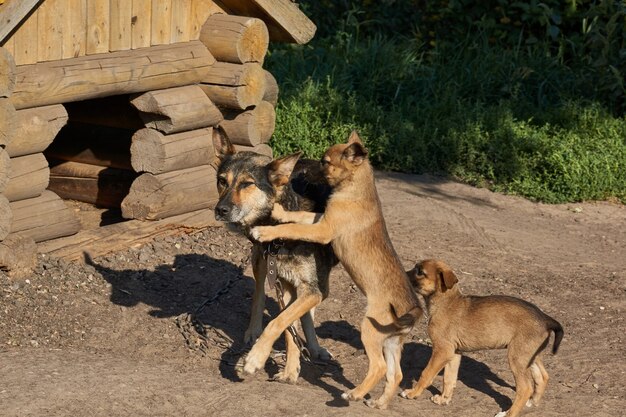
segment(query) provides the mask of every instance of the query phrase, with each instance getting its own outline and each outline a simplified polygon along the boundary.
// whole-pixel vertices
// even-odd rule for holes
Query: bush
[[[409,22],[400,15],[374,23],[363,20],[348,20],[367,17],[368,10],[348,9],[356,2],[335,2],[349,10],[339,32],[329,26],[320,28],[325,35],[304,46],[287,46],[272,50],[267,63],[280,83],[281,91],[277,112],[277,127],[272,143],[278,155],[303,150],[308,157],[318,158],[329,145],[345,140],[350,130],[357,128],[370,150],[371,159],[378,168],[405,172],[449,174],[467,182],[548,202],[575,201],[616,197],[626,201],[626,120],[620,111],[619,90],[598,79],[599,66],[592,67],[583,56],[575,65],[565,59],[566,52],[554,53],[554,42],[550,40],[528,44],[504,45],[501,41],[493,42],[483,28],[468,27],[464,36],[435,42],[415,36],[387,35],[385,21],[406,28]],[[370,7],[377,11],[387,2],[372,2]]]

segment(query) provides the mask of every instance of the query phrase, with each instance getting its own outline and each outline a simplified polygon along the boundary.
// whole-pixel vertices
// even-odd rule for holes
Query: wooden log
[[[13,221],[13,214],[11,210],[9,200],[2,194],[0,194],[0,242],[11,232],[11,228]]]
[[[122,201],[129,191],[132,183],[138,175],[135,171],[86,164],[74,162],[56,161],[51,161],[50,183],[48,189],[54,192],[62,198],[86,202],[100,207],[119,208]]]
[[[225,113],[225,119],[220,125],[226,135],[233,144],[253,146],[269,141],[274,131],[275,125],[275,111],[273,106],[268,102],[263,101],[257,106],[252,109],[239,113]]]
[[[87,124],[72,123],[62,130],[49,148],[44,152],[48,158],[123,169],[132,169],[130,161],[130,147],[133,130],[111,128]]]
[[[138,111],[130,104],[128,95],[118,95],[89,100],[68,103],[64,104],[69,116],[69,123],[77,122],[94,125],[98,125],[116,128],[137,130],[144,127],[144,123],[140,117]]]
[[[268,71],[264,69],[265,75],[265,81],[266,85],[265,92],[263,97],[263,101],[269,102],[274,107],[276,107],[278,99],[279,89],[278,83],[273,75]]]
[[[10,278],[20,278],[30,274],[37,264],[37,245],[33,239],[19,234],[11,234],[0,242],[0,270],[6,271]]]
[[[8,154],[4,148],[0,147],[0,194],[3,193],[6,188],[8,182],[10,169],[10,159]]]
[[[16,77],[16,66],[15,61],[11,53],[7,49],[0,47],[0,97],[9,97],[12,93],[15,87]]]
[[[145,128],[135,133],[130,150],[131,154],[131,163],[134,170],[138,172],[147,172],[153,174],[157,174],[210,164],[214,157],[214,152],[212,144],[212,128],[207,128],[167,135],[153,129]]]
[[[10,202],[17,201],[40,196],[47,187],[49,180],[50,172],[47,160],[41,152],[36,154],[29,155],[13,158],[11,158],[11,170],[9,173],[9,180],[4,193]]]
[[[11,143],[15,135],[15,131],[17,127],[16,112],[15,108],[8,98],[0,98],[0,146],[6,146]]]
[[[258,105],[261,101],[265,91],[265,75],[261,66],[255,63],[235,64],[216,62],[210,69],[200,85],[204,92],[216,105],[236,109],[245,109],[251,106]]]
[[[260,154],[272,158],[273,156],[273,151],[271,147],[267,144],[261,144],[254,146],[234,145],[236,152],[252,152]]]
[[[52,105],[48,106],[20,110],[16,112],[16,120],[17,128],[13,140],[8,144],[6,149],[9,156],[15,157],[43,152],[52,142],[62,127],[67,123],[68,117],[66,110],[62,105]]]
[[[9,100],[19,109],[95,98],[112,95],[127,94],[192,84],[205,79],[214,60],[212,56],[203,44],[197,40],[191,42],[114,52],[107,54],[87,56],[52,62],[21,66],[16,68],[16,88]]]
[[[220,61],[240,64],[250,62],[262,63],[267,52],[269,41],[269,35],[265,23],[260,19],[242,16],[237,16],[225,14],[214,14],[207,19],[201,29],[199,39],[204,43],[215,58]]]
[[[216,186],[216,173],[213,167],[207,165],[156,175],[145,173],[138,177],[134,182],[128,195],[122,203],[122,217],[127,218],[156,220],[213,206],[217,200],[218,196]]]
[[[131,104],[139,111],[146,127],[153,128],[167,134],[202,128],[219,124],[223,119],[222,114],[207,96],[199,86],[185,86],[147,92],[132,99]]]
[[[72,235],[80,230],[80,222],[73,212],[66,205],[54,192],[46,190],[41,196],[34,198],[9,203],[10,207],[13,212],[13,222],[10,230],[14,233],[19,232],[21,235],[32,238],[35,242],[40,242],[59,237]]]

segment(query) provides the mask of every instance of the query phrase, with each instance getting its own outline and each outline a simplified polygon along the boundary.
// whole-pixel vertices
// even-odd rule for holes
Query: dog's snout
[[[229,207],[226,205],[220,205],[222,204],[215,206],[215,211],[216,215],[223,217],[228,215],[230,211],[230,207]]]

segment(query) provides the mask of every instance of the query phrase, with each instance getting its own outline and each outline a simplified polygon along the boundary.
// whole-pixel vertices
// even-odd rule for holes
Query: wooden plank
[[[191,0],[190,23],[190,39],[194,40],[199,38],[199,34],[202,26],[210,15],[217,13],[226,13],[223,9],[216,4],[213,0]]]
[[[222,113],[204,93],[200,87],[193,85],[147,92],[132,99],[131,104],[138,110],[146,126],[168,134],[218,125],[223,119]]]
[[[172,0],[171,27],[171,43],[186,42],[190,40],[191,28],[191,4],[189,0]]]
[[[114,51],[127,50],[131,49],[131,35],[132,5],[132,1],[128,0],[110,0],[110,38],[109,51]]]
[[[0,44],[0,47],[10,54],[13,55],[15,54],[15,36],[13,36],[5,40],[3,44]]]
[[[0,194],[0,241],[4,239],[10,233],[13,220],[13,214],[11,210],[9,200],[2,194]]]
[[[63,58],[71,58],[85,55],[86,44],[87,40],[87,26],[86,22],[87,12],[87,0],[65,0],[66,9],[63,30]]]
[[[14,36],[15,42],[15,51],[14,55],[16,64],[19,65],[32,64],[37,62],[38,56],[38,11],[35,11],[19,28]]]
[[[7,97],[13,93],[16,81],[16,66],[14,58],[10,51],[4,48],[0,48],[0,98]],[[2,130],[2,126],[0,126],[0,130]],[[1,140],[0,144],[2,144]]]
[[[178,235],[204,229],[213,226],[222,226],[219,222],[215,221],[213,209],[209,208],[191,212],[156,221],[149,222],[138,220],[132,220],[105,226],[90,230],[82,230],[76,235],[48,241],[38,245],[39,252],[48,254],[50,256],[71,261],[79,261],[84,259],[84,254],[89,253],[93,258],[112,252],[133,247],[137,247],[160,236]]]
[[[38,10],[38,57],[37,61],[40,62],[59,60],[63,58],[63,31],[65,15],[68,11],[65,4],[60,0],[47,0],[41,4]]]
[[[268,27],[271,41],[288,42],[302,44],[306,43],[312,39],[316,31],[316,25],[301,11],[296,3],[290,0],[251,0],[247,1],[237,0],[221,0],[221,3],[234,14],[246,16],[258,17],[264,20]]]
[[[152,13],[151,36],[151,45],[161,45],[170,43],[171,35],[172,5],[172,0],[152,0]]]
[[[19,232],[21,235],[32,238],[35,242],[40,242],[59,237],[71,235],[80,230],[80,223],[74,214],[56,194],[50,191],[46,191],[39,197],[9,203],[13,214],[13,222],[11,228],[12,233]]]
[[[41,152],[36,154],[29,155],[13,158],[11,158],[11,170],[9,173],[9,180],[4,193],[5,197],[11,202],[37,197],[41,195],[48,185],[50,173],[47,160]]]
[[[16,112],[16,130],[12,141],[7,145],[6,150],[9,156],[15,157],[43,152],[52,142],[61,128],[67,123],[68,117],[66,110],[62,105],[47,106],[20,110]]]
[[[7,38],[20,23],[37,5],[44,0],[7,0],[0,9],[0,45]]]
[[[87,0],[87,35],[86,54],[96,54],[109,52],[110,18],[110,5],[109,0]]]
[[[208,165],[154,175],[146,173],[138,177],[134,182],[128,195],[122,203],[122,217],[127,218],[156,220],[204,208],[213,207],[218,198],[215,169]]]
[[[198,41],[115,52],[107,54],[75,58],[59,61],[21,66],[16,68],[16,89],[9,99],[17,108],[27,108],[109,96],[141,92],[197,83],[206,77],[214,59],[204,45]]]
[[[152,4],[151,0],[132,0],[131,37],[131,45],[132,49],[151,46],[151,33],[152,11]]]

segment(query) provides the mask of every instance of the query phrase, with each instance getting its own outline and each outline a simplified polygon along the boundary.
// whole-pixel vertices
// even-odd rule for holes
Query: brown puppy
[[[327,150],[322,160],[324,175],[333,190],[323,215],[304,212],[289,212],[275,206],[273,216],[283,223],[292,221],[306,224],[283,224],[275,226],[257,227],[252,230],[252,236],[263,242],[279,239],[293,239],[321,243],[331,243],[336,255],[356,284],[367,297],[367,311],[361,327],[361,336],[369,361],[369,369],[363,382],[354,389],[341,395],[344,399],[361,400],[386,375],[386,384],[382,396],[376,401],[368,400],[367,405],[378,408],[386,408],[389,401],[393,396],[402,378],[400,363],[401,352],[404,339],[422,313],[407,276],[389,239],[374,181],[373,171],[366,157],[367,153],[356,132],[352,132],[347,144],[334,145]],[[253,372],[265,363],[267,349],[255,351],[256,345],[248,356],[245,370]],[[251,358],[255,358],[253,367]]]
[[[412,389],[403,391],[401,395],[406,398],[416,398],[431,384],[434,378],[445,366],[442,393],[431,398],[436,404],[445,405],[450,402],[456,382],[461,356],[458,352],[465,352],[486,349],[499,349],[508,348],[508,360],[516,382],[516,396],[510,410],[498,413],[496,417],[516,417],[524,406],[538,405],[548,381],[548,375],[541,361],[541,353],[548,344],[551,330],[556,334],[552,352],[556,354],[563,336],[563,330],[561,325],[532,304],[517,298],[505,296],[466,296],[460,292],[457,278],[449,267],[441,261],[426,260],[419,263],[408,273],[415,288],[427,300],[430,317],[428,331],[433,344],[432,355],[419,380]]]

